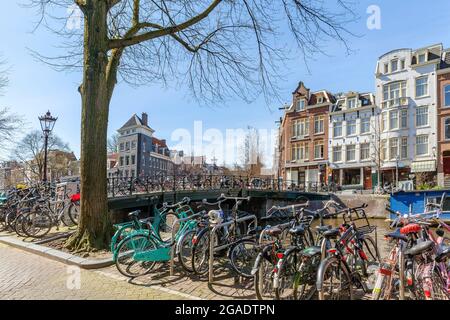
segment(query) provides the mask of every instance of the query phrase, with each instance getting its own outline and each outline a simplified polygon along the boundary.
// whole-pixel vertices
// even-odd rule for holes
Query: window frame
[[[391,73],[399,71],[399,59],[393,59],[392,61],[391,59],[390,65],[391,69]],[[396,64],[396,68],[394,70],[394,63]]]
[[[347,137],[357,135],[357,124],[356,119],[348,119],[350,120],[346,120],[346,135]],[[354,133],[349,133],[349,128],[354,128]],[[353,123],[352,124],[350,127],[349,122]]]
[[[445,141],[449,141],[450,139],[450,117],[446,117],[445,119],[444,117],[444,139]],[[449,135],[447,138],[447,125],[449,128]],[[447,124],[446,122],[448,121],[449,123]]]
[[[419,106],[416,108],[415,123],[416,128],[420,128],[427,127],[430,125],[429,112],[429,106],[425,105],[427,106]],[[426,124],[420,124],[419,126],[418,121],[419,123],[418,118],[419,116],[423,116],[425,114],[419,114],[419,111],[423,109],[425,109],[427,110],[426,115]]]
[[[360,161],[365,161],[370,160],[370,144],[369,142],[365,142],[360,144]],[[365,150],[367,149],[367,157],[363,157],[363,150]],[[363,147],[364,145],[364,149]],[[366,147],[367,145],[367,148]]]
[[[444,103],[444,107],[450,107],[450,84],[445,84],[443,90],[444,95],[443,99]]]
[[[306,99],[302,98],[298,100],[296,106],[296,111],[304,111],[306,108]],[[303,108],[300,108],[301,103],[303,103]]]
[[[362,117],[360,120],[360,134],[365,134],[370,133],[370,123],[371,117],[369,117],[365,116],[367,117]],[[367,125],[367,130],[365,131],[362,129],[366,127],[362,125],[368,124]],[[366,122],[367,120],[367,124]]]
[[[429,150],[428,146],[429,142],[429,135],[425,134],[426,135],[417,135],[416,138],[416,144],[415,153],[416,157],[422,157],[429,156]],[[420,145],[424,145],[426,148],[426,153],[418,153],[418,148]],[[419,144],[418,141],[419,138],[426,138],[426,141],[423,142]]]
[[[415,97],[417,98],[428,97],[429,95],[429,78],[427,74],[426,76],[422,76],[415,78]],[[418,95],[418,81],[422,80],[425,79],[426,79],[426,82],[421,86],[425,86],[426,90],[425,90],[424,94],[420,95]]]
[[[398,110],[392,110],[390,111],[389,112],[389,130],[398,130],[399,128],[399,114]],[[396,124],[396,127],[393,127],[393,121],[391,120],[395,120]],[[392,115],[396,115],[395,119],[392,118]]]
[[[348,144],[350,145],[346,145],[345,156],[346,154],[346,162],[353,162],[357,161],[356,158],[356,145],[354,144]],[[349,152],[352,152],[353,156],[353,159],[349,159],[348,154],[349,156]],[[348,149],[351,147],[352,150]]]
[[[325,151],[324,141],[322,140],[316,140],[318,141],[314,141],[314,159],[324,159],[324,155]],[[316,156],[316,148],[321,146],[320,150],[321,156],[319,157]]]
[[[343,137],[343,121],[341,120],[342,121],[337,121],[333,122],[333,138]],[[340,135],[336,135],[335,132],[335,131],[338,127],[340,131]],[[339,124],[339,126],[336,125]]]
[[[333,162],[337,163],[342,162],[342,146],[333,146],[332,149]],[[335,154],[339,154],[339,160],[336,160]]]
[[[323,134],[325,131],[325,120],[323,115],[319,115],[321,116],[315,116],[314,119],[314,134]],[[316,124],[317,122],[320,130],[320,125],[321,127],[321,131],[316,131]]]

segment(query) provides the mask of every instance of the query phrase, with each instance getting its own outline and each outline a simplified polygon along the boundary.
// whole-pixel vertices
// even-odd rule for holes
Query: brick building
[[[438,120],[438,185],[442,187],[450,188],[450,49],[448,49],[443,52],[440,69],[437,73],[437,82]]]

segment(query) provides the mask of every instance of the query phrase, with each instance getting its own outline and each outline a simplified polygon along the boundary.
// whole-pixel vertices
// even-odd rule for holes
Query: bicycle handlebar
[[[189,197],[184,197],[180,202],[170,205],[167,202],[163,203],[163,208],[166,209],[171,209],[180,207],[180,206],[188,204],[191,201]]]

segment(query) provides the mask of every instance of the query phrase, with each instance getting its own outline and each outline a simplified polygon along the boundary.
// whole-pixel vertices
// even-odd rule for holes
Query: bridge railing
[[[295,181],[288,181],[276,178],[261,176],[225,175],[204,174],[202,175],[168,175],[141,177],[116,177],[108,178],[107,183],[109,197],[125,196],[136,194],[142,194],[154,192],[164,192],[188,190],[213,190],[236,189],[282,191],[319,192],[333,192],[337,190],[337,185],[329,185],[318,182],[313,182],[300,184]]]

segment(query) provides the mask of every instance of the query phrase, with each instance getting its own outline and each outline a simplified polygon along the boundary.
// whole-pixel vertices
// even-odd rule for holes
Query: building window
[[[308,158],[309,149],[308,147],[308,143],[296,143],[298,144],[294,144],[292,150],[292,160],[307,160]]]
[[[423,107],[418,107],[416,110],[416,127],[428,126],[428,107],[426,106],[421,106]]]
[[[383,112],[381,115],[381,129],[382,131],[386,131],[388,127],[387,124],[387,112]]]
[[[389,126],[390,130],[393,130],[398,129],[398,111],[396,110],[394,111],[390,111],[389,116]]]
[[[402,59],[400,62],[400,69],[403,70],[406,68],[405,61],[405,59]]]
[[[444,88],[444,102],[445,106],[450,106],[450,85],[446,85]]]
[[[368,117],[363,117],[365,118],[361,118],[360,127],[360,133],[362,134],[370,132],[370,118]]]
[[[342,121],[338,121],[333,123],[333,137],[341,137],[342,135]]]
[[[305,110],[305,100],[303,99],[299,100],[297,102],[297,111],[301,111]]]
[[[120,157],[120,166],[123,166],[124,164],[124,157]]]
[[[390,102],[389,106],[394,106],[392,105],[398,104],[398,99],[406,97],[406,81],[401,81],[397,82],[394,82],[383,86],[383,101],[387,101],[389,100]]]
[[[398,69],[398,60],[396,59],[397,60],[392,60],[391,63],[391,72],[396,72]]]
[[[346,148],[346,161],[355,161],[356,159],[356,146],[354,145],[347,145]]]
[[[384,66],[384,72],[385,74],[389,73],[389,67],[388,63],[385,63]]]
[[[324,133],[324,117],[322,116],[317,116],[319,117],[315,117],[314,122],[314,130],[315,134]]]
[[[130,143],[128,140],[125,144],[125,149],[126,151],[130,150]]]
[[[360,145],[360,160],[368,160],[370,157],[370,144],[368,143],[364,143]]]
[[[426,62],[426,55],[424,52],[423,54],[419,54],[418,59],[418,63],[421,64]]]
[[[131,144],[131,149],[135,149],[136,147],[136,141],[132,141]]]
[[[124,143],[120,143],[120,151],[123,151],[124,149]]]
[[[317,159],[323,159],[324,151],[324,145],[323,141],[316,141],[314,144],[314,158]]]
[[[450,118],[446,118],[445,121],[444,126],[445,126],[444,130],[444,134],[445,140],[450,140]]]
[[[396,159],[397,156],[398,158],[398,138],[391,138],[389,142],[390,144],[390,159]]]
[[[416,154],[417,156],[428,155],[428,135],[419,135],[421,136],[416,136]]]
[[[323,97],[318,97],[318,104],[322,104],[323,102]]]
[[[333,147],[333,161],[336,162],[341,162],[342,160],[342,147],[340,146],[337,146]]]
[[[401,128],[407,128],[408,124],[407,125],[408,120],[407,122],[408,113],[407,110],[401,110],[400,113],[400,124]]]
[[[381,160],[386,160],[387,158],[387,139],[386,141],[385,139],[381,141],[381,156],[380,154]]]
[[[402,137],[401,140],[401,157],[402,159],[406,159],[408,156],[408,137]]]
[[[351,109],[356,108],[356,103],[357,99],[355,98],[351,98],[347,100],[347,105],[348,109]]]
[[[293,128],[293,137],[304,136],[310,135],[309,134],[309,120],[305,118],[306,119],[302,119],[294,121]]]
[[[416,79],[416,97],[420,97],[427,96],[428,94],[428,76],[424,76],[426,77],[421,77]]]
[[[356,120],[347,120],[347,136],[354,135],[356,134]]]
[[[135,155],[132,155],[131,158],[131,164],[134,165],[135,163]]]

